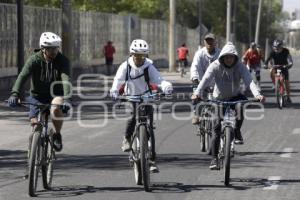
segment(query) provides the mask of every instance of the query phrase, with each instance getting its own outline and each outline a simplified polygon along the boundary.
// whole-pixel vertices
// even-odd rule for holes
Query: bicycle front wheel
[[[41,150],[42,152],[41,143],[41,132],[37,131],[33,133],[33,137],[32,139],[30,152],[29,161],[29,196],[33,197],[36,196],[36,191],[38,179],[38,175],[40,168],[40,164],[42,155]]]
[[[227,187],[229,185],[230,179],[230,163],[231,155],[230,157],[231,149],[231,143],[232,139],[233,131],[232,127],[225,127],[225,143],[224,162],[224,183]]]
[[[143,183],[145,191],[148,192],[150,191],[150,177],[149,160],[149,156],[148,139],[147,130],[145,125],[141,125],[139,129],[140,147],[141,152],[140,157],[141,167]]]
[[[138,185],[142,185],[142,174],[141,170],[140,153],[140,142],[138,137],[133,137],[132,150],[133,162],[133,166],[135,179],[135,183]]]
[[[52,142],[53,141],[51,136],[49,136],[49,138],[45,140],[44,147],[44,156],[45,160],[43,164],[42,165],[42,171],[43,187],[48,190],[50,190],[52,185],[53,171],[54,160],[55,158]]]
[[[281,94],[280,87],[282,87],[280,81],[281,80],[279,80],[275,82],[275,94],[277,102],[278,108],[281,109],[282,109],[284,101],[283,98],[283,94]]]

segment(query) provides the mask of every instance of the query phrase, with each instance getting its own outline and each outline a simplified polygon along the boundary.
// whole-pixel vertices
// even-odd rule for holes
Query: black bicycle
[[[211,102],[204,102],[204,104],[197,104],[197,105],[196,109],[199,110],[199,122],[196,126],[197,130],[197,136],[199,136],[200,140],[200,148],[202,152],[205,152],[210,153],[210,144],[212,135],[213,127],[214,111],[215,109]],[[207,88],[205,91],[207,95],[207,99],[210,100],[212,99],[212,88]],[[193,86],[193,90],[195,90],[195,86]]]
[[[234,130],[236,126],[236,112],[234,108],[236,104],[243,104],[251,102],[257,102],[257,100],[249,100],[227,101],[213,100],[209,100],[207,101],[223,107],[224,105],[225,112],[223,116],[223,118],[221,122],[221,128],[220,143],[217,158],[218,163],[217,164],[219,169],[224,169],[224,183],[227,187],[228,186],[230,181],[230,169],[231,159],[234,155]]]
[[[50,107],[53,105],[58,106],[62,109],[66,109],[64,105],[44,104],[35,104],[27,102],[21,102],[17,104],[26,106],[31,105],[35,106],[39,109],[39,113],[37,117],[37,123],[33,124],[32,131],[29,138],[28,157],[28,194],[32,197],[36,196],[36,192],[39,174],[41,171],[42,177],[43,187],[47,190],[51,190],[53,175],[54,162],[56,158],[55,152],[53,146],[53,138],[52,129],[49,129],[48,125],[48,121],[50,114]]]
[[[122,101],[126,101],[135,103],[137,105],[136,109],[137,113],[136,118],[137,122],[134,134],[132,135],[131,142],[131,150],[129,158],[130,162],[133,166],[136,185],[143,185],[146,192],[151,191],[150,186],[150,159],[154,157],[155,152],[154,148],[155,144],[153,121],[153,102],[158,101],[157,94],[150,94],[148,95],[129,96],[125,95],[118,98]]]

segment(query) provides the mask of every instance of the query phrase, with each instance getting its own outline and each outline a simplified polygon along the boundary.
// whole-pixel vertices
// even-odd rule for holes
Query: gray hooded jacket
[[[215,84],[213,93],[213,97],[217,99],[223,100],[227,100],[240,94],[241,90],[240,84],[242,79],[246,87],[250,87],[250,89],[254,97],[260,95],[260,93],[252,78],[250,73],[246,67],[239,59],[238,54],[234,45],[229,42],[223,48],[220,53],[218,60],[216,60],[210,64],[198,86],[194,93],[196,95],[202,95],[205,88],[207,88],[212,80],[215,80]],[[232,55],[236,56],[237,61],[232,68],[226,68],[222,62],[222,57],[226,55]]]

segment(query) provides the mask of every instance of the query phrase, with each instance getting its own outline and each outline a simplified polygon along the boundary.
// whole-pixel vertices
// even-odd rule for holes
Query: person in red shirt
[[[113,55],[116,51],[115,52],[115,48],[112,44],[112,41],[108,41],[106,45],[105,45],[103,49],[103,53],[105,57],[106,64],[107,70],[107,75],[110,75],[110,69],[113,63]]]
[[[188,64],[187,56],[188,58],[189,53],[188,48],[187,48],[185,43],[183,43],[177,50],[179,64],[181,64],[185,67],[183,68],[186,68]],[[179,71],[181,70],[180,68]]]
[[[259,52],[257,48],[257,44],[254,42],[253,41],[250,45],[250,47],[245,53],[243,57],[243,63],[246,65],[252,75],[252,72],[255,72],[255,76],[256,80],[255,82],[260,89],[260,77],[261,61],[263,61],[263,56],[262,58],[261,52]]]

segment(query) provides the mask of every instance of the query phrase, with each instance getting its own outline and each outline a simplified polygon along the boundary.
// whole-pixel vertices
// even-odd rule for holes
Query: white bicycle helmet
[[[150,52],[148,43],[144,40],[140,39],[136,39],[134,40],[133,40],[130,46],[130,53],[141,54],[149,54],[149,52]]]
[[[60,47],[61,45],[61,41],[62,41],[60,37],[57,35],[51,32],[45,32],[41,34],[39,43],[40,47],[40,48],[47,47]]]

